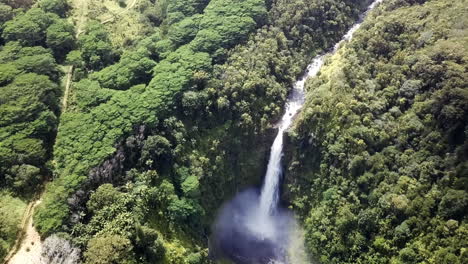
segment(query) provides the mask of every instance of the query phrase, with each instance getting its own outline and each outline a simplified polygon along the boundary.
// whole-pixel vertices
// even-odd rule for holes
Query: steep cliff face
[[[289,133],[286,150],[286,173],[284,197],[300,216],[305,228],[308,249],[324,263],[463,263],[467,257],[467,214],[468,204],[467,179],[468,137],[467,34],[466,1],[384,1],[381,7],[365,22],[352,41],[343,46],[337,54],[329,58],[318,77],[307,82],[307,102],[294,127]]]

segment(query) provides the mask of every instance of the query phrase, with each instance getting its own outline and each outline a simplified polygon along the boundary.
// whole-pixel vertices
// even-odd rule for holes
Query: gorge
[[[285,131],[290,127],[305,101],[305,94],[304,87],[307,80],[316,76],[320,70],[326,57],[335,53],[343,43],[349,41],[359,28],[365,17],[371,10],[383,0],[375,0],[359,18],[358,22],[354,24],[338,43],[328,52],[315,57],[307,67],[306,71],[294,84],[286,102],[284,114],[277,125],[278,132],[271,147],[267,169],[263,184],[260,190],[254,188],[245,190],[236,195],[233,199],[223,206],[213,228],[213,236],[210,249],[213,255],[232,260],[235,264],[278,263],[291,263],[289,259],[290,255],[298,255],[298,252],[291,252],[289,245],[293,234],[298,234],[293,230],[300,228],[295,221],[293,213],[286,209],[281,207],[279,202],[283,166],[281,162],[283,154],[283,140]],[[309,260],[302,260],[305,264]]]

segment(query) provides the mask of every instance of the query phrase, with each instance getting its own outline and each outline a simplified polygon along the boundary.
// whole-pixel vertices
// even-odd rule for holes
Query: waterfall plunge
[[[260,213],[264,215],[269,215],[275,210],[278,204],[279,196],[279,185],[282,172],[281,160],[283,153],[283,137],[284,133],[292,123],[295,116],[302,107],[304,103],[304,86],[307,79],[316,75],[323,64],[323,56],[317,56],[314,60],[308,67],[306,73],[302,78],[297,81],[294,86],[286,104],[286,110],[278,126],[279,130],[272,146],[266,174],[260,197]]]
[[[278,126],[279,130],[272,146],[266,174],[260,197],[259,213],[265,217],[271,214],[278,207],[279,193],[279,185],[282,172],[281,160],[283,153],[283,135],[292,123],[295,116],[302,107],[305,101],[304,94],[304,87],[307,79],[316,76],[323,64],[324,57],[335,53],[343,41],[350,41],[353,35],[361,25],[363,20],[371,9],[384,0],[376,0],[368,7],[367,11],[360,16],[358,23],[354,24],[343,37],[341,41],[335,44],[332,50],[326,54],[315,57],[311,64],[309,64],[305,73],[294,85],[291,94],[287,100],[285,112]]]
[[[286,104],[284,114],[278,125],[278,133],[272,145],[266,174],[260,193],[254,189],[243,191],[223,206],[213,227],[213,235],[210,241],[210,254],[215,258],[227,258],[237,264],[249,264],[288,263],[288,247],[293,235],[298,228],[291,213],[279,206],[279,190],[282,173],[281,159],[283,155],[283,139],[284,133],[291,125],[295,116],[304,104],[304,86],[307,79],[316,76],[323,64],[325,56],[335,53],[343,41],[349,41],[360,26],[367,13],[383,0],[375,0],[361,16],[359,20],[327,54],[316,56],[307,68],[305,73],[294,85]]]

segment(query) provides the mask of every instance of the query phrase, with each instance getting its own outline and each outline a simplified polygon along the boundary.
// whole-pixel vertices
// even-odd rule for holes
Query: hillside
[[[328,59],[319,76],[307,82],[308,94],[306,104],[289,136],[289,148],[286,193],[305,224],[307,247],[324,263],[467,263],[468,225],[466,214],[468,207],[468,133],[467,32],[467,1],[409,1],[403,2],[387,1],[367,20],[351,42],[341,47],[338,53]]]
[[[131,264],[136,263],[198,264],[215,262],[212,242],[213,224],[222,205],[247,188],[261,189],[273,141],[291,89],[313,58],[330,50],[359,19],[372,1],[333,0],[0,0],[0,258],[13,254],[23,243],[24,231],[39,232],[43,242],[34,246],[35,255],[41,249],[41,263]],[[468,141],[467,0],[384,0],[366,18],[351,40],[342,44],[335,54],[328,56],[317,76],[306,81],[306,101],[285,138],[281,203],[296,215],[305,244],[298,240],[290,243],[305,249],[310,258],[322,263],[466,263],[468,242]],[[240,263],[259,263],[250,259]],[[19,251],[27,255],[29,247]]]

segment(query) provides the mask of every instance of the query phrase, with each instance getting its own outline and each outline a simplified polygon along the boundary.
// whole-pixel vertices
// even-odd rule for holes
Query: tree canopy
[[[463,263],[466,258],[467,202],[466,168],[467,126],[466,40],[462,36],[466,29],[455,26],[459,22],[458,9],[462,8],[462,3],[442,5],[440,1],[404,1],[400,3],[386,2],[364,23],[351,42],[345,44],[336,54],[329,58],[318,77],[307,81],[308,95],[306,105],[295,127],[289,134],[287,184],[289,198],[305,223],[307,248],[324,263]]]

